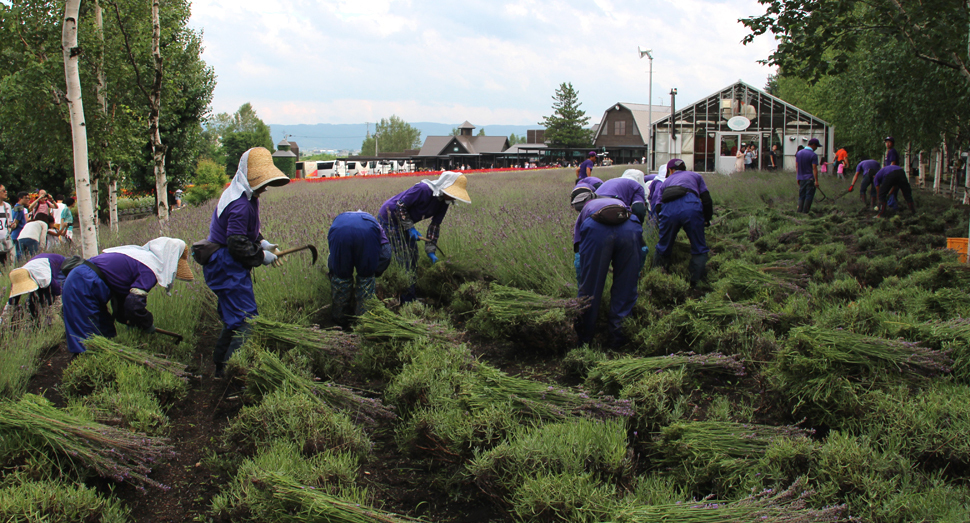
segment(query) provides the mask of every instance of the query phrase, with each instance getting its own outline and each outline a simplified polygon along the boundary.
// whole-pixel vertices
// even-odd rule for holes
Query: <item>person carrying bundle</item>
[[[622,322],[632,311],[637,299],[637,280],[646,255],[642,234],[642,226],[639,220],[623,202],[617,199],[584,194],[579,204],[584,203],[574,229],[574,250],[578,255],[578,297],[590,297],[590,304],[580,317],[577,324],[577,331],[581,345],[591,343],[595,333],[595,326],[607,276],[612,265],[613,277],[609,315],[610,344],[616,348],[626,342],[622,329]]]
[[[875,175],[873,179],[878,193],[879,203],[879,211],[876,217],[882,217],[886,214],[887,206],[889,206],[889,200],[896,194],[897,190],[902,193],[910,211],[915,213],[915,206],[909,181],[903,168],[897,165],[889,165],[879,170]]]
[[[342,213],[335,218],[328,232],[329,255],[328,266],[330,276],[333,320],[342,327],[347,325],[347,312],[351,296],[356,288],[356,299],[355,315],[359,316],[366,312],[366,302],[374,297],[376,289],[376,277],[380,277],[390,265],[391,249],[385,230],[371,214],[359,211]],[[353,280],[356,269],[356,281]]]
[[[21,298],[25,299],[27,303],[27,309],[32,317],[36,317],[42,308],[51,306],[56,298],[61,295],[64,277],[61,273],[61,267],[65,259],[62,255],[57,254],[45,253],[33,257],[21,267],[10,271],[9,276],[11,284],[10,296],[0,316],[0,324],[6,318],[10,316],[20,304]]]
[[[131,245],[105,249],[102,254],[83,261],[80,265],[71,269],[63,285],[62,310],[69,352],[76,355],[85,352],[82,341],[96,334],[111,338],[116,335],[114,321],[151,333],[155,331],[153,315],[147,309],[147,297],[150,290],[157,285],[169,292],[175,280],[192,281],[193,277],[188,264],[188,251],[184,241],[161,236],[141,246]],[[111,301],[113,316],[106,308]]]
[[[667,162],[667,177],[660,188],[661,200],[659,207],[659,240],[656,246],[654,265],[664,270],[668,270],[674,242],[681,228],[685,230],[691,245],[691,258],[688,268],[691,286],[695,286],[706,277],[706,266],[710,250],[706,244],[704,228],[709,225],[713,215],[713,203],[704,179],[697,173],[687,170],[683,160],[674,159]]]
[[[225,365],[235,350],[243,344],[251,328],[246,320],[258,314],[250,270],[264,264],[278,266],[279,246],[263,238],[260,228],[259,198],[268,188],[286,185],[290,179],[273,164],[271,153],[266,148],[256,147],[243,153],[232,181],[222,194],[211,219],[208,239],[193,245],[193,257],[202,265],[206,285],[217,295],[217,311],[224,326],[214,347],[215,378],[223,378]]]
[[[880,169],[880,165],[878,161],[869,159],[865,159],[857,164],[856,172],[849,187],[848,192],[852,192],[855,185],[861,172],[862,176],[860,191],[860,196],[864,205],[876,207],[877,196],[876,187],[873,180],[875,175]],[[871,201],[867,194],[867,189],[871,194]]]
[[[450,205],[456,201],[471,203],[467,188],[467,177],[457,172],[445,171],[435,180],[424,180],[385,201],[379,210],[378,217],[380,224],[388,235],[395,259],[412,275],[412,283],[407,292],[400,297],[400,303],[404,304],[416,299],[413,273],[416,269],[418,261],[417,240],[425,241],[425,252],[433,264],[438,261],[436,253],[441,224]],[[415,224],[427,218],[432,220],[423,237],[415,227]]]

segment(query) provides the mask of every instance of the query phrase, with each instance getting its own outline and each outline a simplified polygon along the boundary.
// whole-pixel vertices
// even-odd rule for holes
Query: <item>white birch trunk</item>
[[[911,144],[912,143],[908,142],[905,149],[904,158],[904,171],[908,180],[910,178],[912,174],[911,163]]]
[[[942,151],[936,148],[934,156],[935,162],[934,170],[934,174],[933,193],[937,195],[941,193],[941,189],[942,167],[941,155]]]
[[[920,150],[918,154],[919,170],[919,182],[920,188],[926,188],[926,172],[928,169],[927,155],[924,155],[924,151]]]
[[[965,162],[965,175],[963,204],[966,205],[970,204],[970,152],[968,152],[967,158]]]
[[[150,108],[150,121],[149,119],[156,183],[156,199],[158,219],[163,222],[167,222],[169,218],[169,211],[167,193],[167,179],[165,167],[166,146],[161,142],[159,128],[161,91],[163,74],[162,70],[163,64],[160,49],[160,33],[159,0],[152,0],[152,52],[155,68],[155,75],[151,93]]]
[[[120,174],[120,166],[116,170],[114,178],[111,181],[109,187],[109,211],[110,229],[112,233],[117,233],[119,230],[118,217],[118,210],[117,206],[118,200],[117,196],[118,184],[117,180]]]
[[[78,47],[78,14],[81,0],[66,0],[62,32],[62,45],[67,93],[66,97],[69,108],[72,132],[75,181],[77,195],[78,219],[82,253],[83,258],[89,258],[98,255],[98,240],[95,226],[96,220],[92,203],[88,161],[87,139],[78,64],[80,51]]]

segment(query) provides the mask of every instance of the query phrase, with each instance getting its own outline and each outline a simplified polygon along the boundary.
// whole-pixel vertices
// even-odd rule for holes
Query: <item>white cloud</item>
[[[746,47],[739,43],[747,32],[736,19],[764,11],[755,0],[680,0],[676,3],[626,0],[527,0],[503,3],[487,0],[442,3],[429,0],[258,0],[194,0],[192,25],[205,31],[205,58],[220,77],[213,103],[216,112],[231,112],[247,101],[253,103],[265,121],[276,123],[358,123],[396,114],[409,121],[459,122],[467,119],[485,124],[533,124],[551,111],[551,97],[561,82],[572,82],[587,113],[597,122],[603,110],[616,101],[647,102],[648,60],[638,58],[637,45],[654,49],[654,103],[668,100],[670,87],[678,87],[678,107],[740,79],[761,87],[770,69],[755,62],[769,54],[774,43],[765,37]]]

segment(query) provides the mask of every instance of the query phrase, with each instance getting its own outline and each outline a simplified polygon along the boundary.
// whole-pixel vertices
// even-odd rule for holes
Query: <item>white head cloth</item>
[[[438,197],[441,195],[443,190],[453,185],[461,173],[450,171],[445,171],[440,175],[438,179],[433,181],[426,179],[422,180],[422,182],[430,187],[433,192],[433,196]]]
[[[32,280],[37,284],[40,289],[46,288],[50,285],[52,278],[52,270],[48,258],[42,258],[29,261],[22,266],[22,268],[27,270]]]
[[[131,245],[105,249],[104,253],[121,253],[147,266],[155,275],[159,286],[169,291],[174,281],[178,266],[178,262],[187,246],[183,240],[165,237],[160,237],[150,241],[143,246],[137,246]]]
[[[651,183],[645,188],[646,198],[649,203],[650,197],[651,192],[650,187],[654,185],[653,182],[658,182],[658,189],[660,184],[662,184],[666,177],[667,170],[667,166],[664,164],[659,167],[657,175]]]
[[[221,216],[222,213],[228,205],[238,199],[241,195],[245,194],[247,199],[251,199],[253,191],[249,184],[248,177],[248,159],[250,150],[248,150],[241,156],[236,173],[231,182],[229,187],[225,189],[220,198],[217,208],[217,216]]]
[[[624,171],[621,177],[634,180],[642,186],[646,191],[647,185],[644,181],[645,176],[643,172],[639,170],[635,169],[629,169]]]

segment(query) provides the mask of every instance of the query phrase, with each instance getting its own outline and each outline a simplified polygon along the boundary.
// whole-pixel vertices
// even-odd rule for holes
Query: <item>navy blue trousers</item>
[[[703,206],[698,196],[693,193],[689,193],[682,198],[663,204],[659,216],[659,238],[656,248],[655,255],[662,258],[666,258],[670,256],[672,246],[679,232],[683,228],[690,242],[692,255],[706,254],[710,250],[706,244],[704,226]]]
[[[251,276],[251,271],[230,255],[228,248],[221,248],[213,255],[203,269],[203,273],[207,286],[217,295],[217,312],[224,325],[219,338],[215,344],[213,358],[217,366],[222,365],[230,358],[233,352],[241,346],[250,330],[247,319],[258,314]]]
[[[111,290],[91,268],[81,265],[72,270],[65,281],[62,293],[62,310],[69,352],[77,354],[85,352],[82,341],[94,335],[99,335],[110,338],[116,335],[113,316],[108,312],[107,305],[111,299]]]
[[[620,225],[612,226],[599,223],[588,217],[580,226],[579,252],[580,256],[580,277],[578,297],[591,297],[590,305],[580,318],[579,335],[581,343],[589,343],[593,338],[598,313],[608,273],[611,265],[613,269],[613,280],[609,316],[609,327],[613,343],[622,341],[622,322],[632,311],[637,299],[637,280],[645,252],[642,248],[642,226],[634,217]]]

